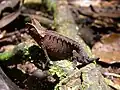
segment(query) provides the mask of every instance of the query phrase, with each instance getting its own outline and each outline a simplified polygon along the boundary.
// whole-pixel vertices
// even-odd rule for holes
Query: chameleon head
[[[46,36],[45,35],[46,29],[43,27],[41,25],[38,20],[34,19],[36,18],[31,18],[32,23],[27,23],[28,26],[32,26],[37,33],[42,37]]]

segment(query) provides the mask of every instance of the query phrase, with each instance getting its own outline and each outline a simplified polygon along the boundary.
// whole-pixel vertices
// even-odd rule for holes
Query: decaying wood
[[[109,87],[105,81],[105,79],[102,75],[100,71],[99,72],[100,67],[96,67],[96,65],[92,63],[88,65],[87,66],[82,68],[79,70],[75,70],[73,74],[72,72],[71,75],[70,75],[66,78],[60,81],[59,83],[55,88],[55,90],[68,90],[69,87],[69,90],[74,90],[72,89],[79,90],[113,90],[113,89]]]

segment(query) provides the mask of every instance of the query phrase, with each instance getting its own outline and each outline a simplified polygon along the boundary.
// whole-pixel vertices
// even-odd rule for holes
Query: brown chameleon
[[[41,45],[44,46],[44,50],[45,48],[49,57],[56,60],[60,60],[68,58],[72,56],[73,56],[73,52],[76,52],[78,54],[77,61],[84,64],[90,63],[92,61],[96,59],[90,58],[89,57],[85,51],[84,50],[82,46],[77,42],[69,38],[59,34],[57,32],[49,30],[44,29],[36,19],[32,19],[32,23],[30,25],[29,23],[27,24],[29,27],[29,33],[36,42],[41,46]]]

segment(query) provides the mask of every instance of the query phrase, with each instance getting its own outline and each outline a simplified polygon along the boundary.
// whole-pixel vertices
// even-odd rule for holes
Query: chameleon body
[[[84,50],[82,46],[77,42],[69,38],[59,34],[58,33],[54,31],[48,30],[43,29],[41,25],[40,26],[39,22],[34,19],[32,24],[29,24],[32,28],[29,29],[29,33],[40,46],[43,45],[44,45],[45,48],[50,58],[55,59],[65,59],[71,57],[73,54],[73,50],[75,50],[79,55],[79,59],[78,57],[77,61],[83,63],[87,63],[91,62],[88,60],[90,60],[87,54]]]

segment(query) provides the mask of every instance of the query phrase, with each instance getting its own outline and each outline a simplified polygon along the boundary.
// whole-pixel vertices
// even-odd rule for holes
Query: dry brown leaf
[[[96,54],[94,55],[98,57],[101,59],[99,60],[107,63],[111,63],[109,64],[113,63],[120,62],[120,34],[116,34],[112,33],[114,34],[104,35],[106,36],[102,37],[101,42],[97,42],[93,47],[92,50],[93,54]]]

